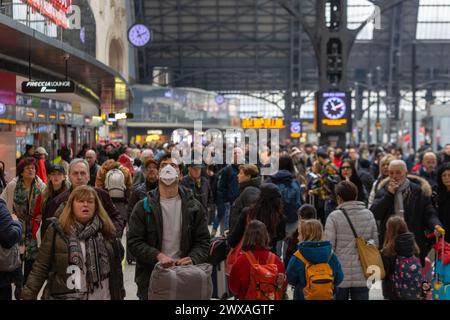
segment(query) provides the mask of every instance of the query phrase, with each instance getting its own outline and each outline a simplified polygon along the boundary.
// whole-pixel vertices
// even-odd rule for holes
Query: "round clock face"
[[[151,41],[152,35],[150,30],[147,26],[140,24],[136,24],[130,28],[128,34],[128,38],[131,44],[137,47],[142,47],[146,45]]]
[[[346,112],[347,107],[344,100],[338,97],[333,97],[326,100],[323,105],[323,110],[324,114],[327,118],[335,120],[343,118]]]

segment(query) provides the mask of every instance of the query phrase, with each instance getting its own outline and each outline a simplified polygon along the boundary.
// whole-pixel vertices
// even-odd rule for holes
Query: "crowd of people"
[[[416,153],[397,146],[349,145],[344,149],[310,144],[280,146],[280,152],[267,154],[278,159],[279,167],[275,174],[267,176],[260,174],[268,162],[248,163],[250,146],[233,147],[232,164],[217,164],[210,161],[183,163],[171,155],[176,144],[109,145],[86,146],[75,156],[70,148],[62,148],[52,161],[43,147],[27,146],[27,151],[17,162],[16,177],[9,180],[5,177],[4,164],[0,160],[0,259],[13,256],[14,250],[20,253],[20,262],[0,270],[0,300],[21,299],[37,299],[45,283],[42,299],[120,300],[125,298],[122,262],[136,263],[135,279],[138,299],[147,300],[153,270],[158,263],[165,268],[203,264],[211,254],[210,245],[219,237],[226,240],[226,254],[240,251],[227,277],[230,292],[239,299],[256,298],[252,267],[256,264],[268,265],[281,277],[272,298],[288,299],[287,288],[292,287],[294,300],[312,299],[369,300],[366,273],[361,267],[355,234],[380,249],[386,274],[383,284],[383,294],[386,299],[403,299],[405,295],[399,292],[396,283],[400,281],[396,266],[399,258],[416,258],[420,267],[425,267],[435,238],[442,236],[449,242],[450,216],[450,143],[437,154],[425,146]],[[311,280],[318,264],[328,271],[326,285],[318,291]],[[79,277],[70,287],[71,268],[77,268]],[[126,239],[125,249],[121,239]]]

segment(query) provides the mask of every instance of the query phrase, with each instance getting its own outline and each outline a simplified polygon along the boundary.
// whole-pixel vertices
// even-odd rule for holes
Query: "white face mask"
[[[160,175],[160,180],[167,186],[169,186],[173,184],[178,178],[178,174],[175,168],[174,168],[170,165],[166,165],[161,171],[159,177]]]

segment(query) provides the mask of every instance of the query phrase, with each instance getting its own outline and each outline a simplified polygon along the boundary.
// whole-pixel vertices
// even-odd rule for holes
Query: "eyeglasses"
[[[352,168],[347,166],[345,167],[341,167],[342,170],[351,170]]]
[[[36,170],[35,166],[28,166],[30,167],[25,167],[24,170],[35,171],[36,171]]]

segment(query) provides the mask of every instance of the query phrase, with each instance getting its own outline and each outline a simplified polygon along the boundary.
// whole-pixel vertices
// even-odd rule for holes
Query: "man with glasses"
[[[205,211],[201,203],[196,200],[192,192],[179,185],[180,169],[178,164],[171,154],[166,154],[160,159],[158,176],[159,180],[158,188],[150,192],[148,196],[136,204],[131,215],[129,223],[129,231],[127,235],[127,246],[131,253],[137,261],[135,279],[138,289],[138,297],[142,300],[148,300],[149,281],[154,267],[158,262],[164,267],[168,268],[177,265],[199,264],[207,261],[210,239]]]
[[[88,184],[90,178],[89,165],[87,161],[83,159],[74,159],[69,166],[69,179],[71,183],[71,188],[50,201],[45,208],[45,216],[54,217],[59,217],[65,205],[69,198],[71,193],[76,187],[89,185]],[[117,234],[119,238],[122,236],[124,227],[124,222],[119,212],[113,203],[107,191],[99,188],[95,188],[104,208],[110,217],[116,229]],[[43,222],[43,227],[47,228],[49,222],[48,220]]]

